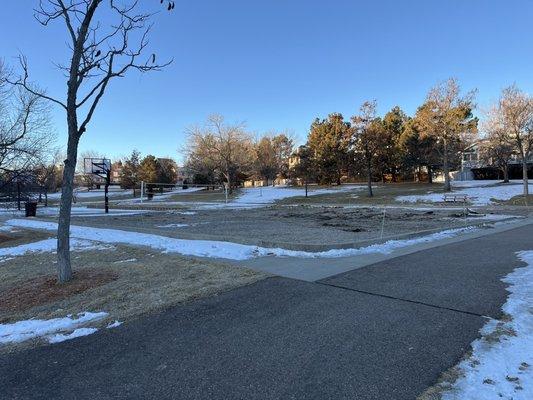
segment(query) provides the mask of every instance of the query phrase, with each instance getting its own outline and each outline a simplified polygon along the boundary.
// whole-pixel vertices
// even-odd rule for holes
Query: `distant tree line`
[[[376,114],[376,101],[368,101],[363,103],[357,113],[346,121],[341,113],[332,113],[325,119],[315,119],[311,125],[306,144],[297,150],[297,162],[289,170],[289,159],[294,149],[294,142],[286,134],[266,135],[255,141],[242,124],[226,124],[221,116],[211,116],[205,125],[189,129],[186,149],[186,167],[195,173],[195,178],[206,182],[223,181],[232,186],[242,177],[266,179],[269,183],[279,177],[308,182],[314,181],[323,184],[339,184],[344,180],[367,180],[370,196],[373,181],[394,181],[409,179],[431,181],[434,172],[439,171],[444,174],[446,189],[450,190],[449,171],[458,167],[460,160],[460,151],[476,139],[478,120],[473,116],[475,92],[462,93],[456,80],[451,79],[430,90],[425,101],[412,117],[406,115],[399,107],[395,107],[382,117]]]
[[[141,182],[152,183],[175,184],[178,178],[177,164],[173,160],[166,158],[157,158],[152,155],[147,155],[143,158],[138,150],[133,150],[130,156],[126,157],[121,161],[122,167],[120,175],[120,184],[123,189],[136,189],[140,187]]]
[[[191,172],[194,182],[207,184],[225,182],[228,186],[230,191],[242,181],[246,179],[265,180],[267,184],[274,184],[276,179],[289,179],[289,159],[294,149],[293,139],[287,133],[271,133],[255,139],[242,123],[233,124],[227,123],[221,115],[214,115],[209,117],[204,125],[188,128],[188,139],[183,151],[186,158],[185,166],[186,170]]]
[[[372,196],[372,181],[423,180],[431,181],[434,172],[439,171],[444,174],[446,190],[450,189],[449,172],[459,166],[461,150],[473,142],[477,135],[477,118],[473,117],[474,101],[474,91],[462,95],[457,80],[451,79],[438,85],[429,92],[424,103],[418,108],[414,116],[407,116],[399,106],[394,107],[382,117],[376,115],[376,101],[364,102],[356,114],[347,121],[340,113],[332,113],[325,119],[317,119],[312,123],[307,142],[302,150],[307,158],[306,179],[311,179],[323,184],[340,183],[342,179],[355,180],[367,180],[369,195]],[[303,174],[300,167],[298,173]]]

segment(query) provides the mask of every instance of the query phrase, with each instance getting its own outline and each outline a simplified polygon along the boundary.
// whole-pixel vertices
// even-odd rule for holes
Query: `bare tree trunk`
[[[371,161],[368,148],[367,146],[366,150],[366,154],[367,172],[367,177],[368,193],[369,197],[373,197],[372,182],[372,174]]]
[[[505,183],[509,183],[508,165],[509,164],[505,164],[503,168],[503,174],[504,178],[503,182]]]
[[[432,170],[430,165],[427,166],[428,176],[428,183],[431,184],[433,183]]]
[[[445,181],[444,190],[448,192],[451,191],[451,187],[449,173],[449,165],[448,154],[447,141],[445,138],[443,141],[444,148],[443,163],[443,167],[444,177]]]
[[[226,172],[226,176],[228,187],[228,192],[229,194],[233,193],[233,189],[231,179],[231,175],[229,170],[228,168]]]
[[[528,184],[528,170],[526,157],[522,157],[523,180],[523,193],[526,198],[526,202],[527,200],[527,196],[529,195]]]
[[[70,258],[70,231],[69,233],[72,203],[73,185],[77,156],[78,141],[76,133],[69,134],[67,149],[67,158],[64,163],[63,177],[62,182],[62,192],[61,197],[57,236],[58,240],[57,250],[58,264],[57,270],[59,283],[63,283],[69,281],[72,276],[72,272]]]

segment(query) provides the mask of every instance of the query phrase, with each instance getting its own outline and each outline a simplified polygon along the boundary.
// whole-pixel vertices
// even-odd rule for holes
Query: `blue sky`
[[[175,62],[162,72],[141,75],[134,71],[125,78],[113,81],[80,145],[81,151],[91,149],[115,158],[137,148],[144,154],[179,157],[178,149],[184,145],[186,127],[203,121],[211,113],[221,113],[230,121],[246,121],[248,128],[258,134],[273,130],[290,130],[303,142],[312,119],[339,111],[349,118],[364,100],[377,98],[380,114],[398,104],[408,113],[413,113],[431,86],[451,76],[457,77],[465,89],[478,88],[478,102],[481,107],[496,99],[501,88],[514,82],[530,93],[533,88],[533,1],[467,0],[346,1],[342,0],[177,0],[173,14],[164,12],[155,16],[151,44],[160,59],[173,58]],[[38,4],[37,0],[3,2],[0,29],[0,56],[15,66],[17,54],[23,53],[28,57],[32,79],[57,97],[64,97],[65,79],[52,63],[68,61],[64,27],[59,22],[45,29],[34,21],[32,8]],[[65,118],[60,109],[55,109],[53,116],[59,144],[66,143]],[[143,8],[158,9],[159,0],[141,0]]]

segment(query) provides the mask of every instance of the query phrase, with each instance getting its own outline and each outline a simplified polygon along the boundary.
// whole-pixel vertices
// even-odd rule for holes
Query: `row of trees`
[[[445,191],[451,190],[450,171],[459,169],[462,151],[478,139],[478,119],[473,115],[476,91],[462,92],[457,80],[450,79],[437,85],[429,91],[424,102],[411,117],[406,115],[400,107],[394,107],[382,117],[376,115],[376,101],[364,102],[356,114],[346,121],[340,113],[332,113],[325,119],[316,119],[311,125],[306,144],[298,149],[299,164],[290,171],[288,161],[293,149],[293,141],[285,134],[265,136],[255,141],[242,124],[225,124],[221,116],[211,116],[204,126],[190,128],[185,153],[187,157],[186,166],[205,182],[226,181],[232,186],[240,176],[273,180],[277,177],[298,178],[306,182],[315,181],[324,184],[341,183],[342,179],[367,180],[369,196],[373,195],[372,182],[403,179],[422,180],[425,175],[430,183],[435,172],[443,173]],[[533,100],[514,85],[503,90],[501,97],[486,113],[483,124],[485,134],[480,153],[486,164],[500,166],[508,180],[507,168],[511,160],[521,160],[523,168],[524,194],[528,194],[527,176],[528,162],[533,152]]]
[[[142,158],[139,151],[133,150],[132,154],[122,160],[122,168],[120,176],[121,187],[128,189],[134,189],[138,188],[141,182],[160,183],[175,183],[177,179],[177,168],[176,164],[173,160],[164,158],[157,158],[152,155],[148,155]]]
[[[356,114],[347,122],[340,113],[332,113],[325,119],[317,119],[312,123],[306,145],[300,149],[300,159],[306,158],[305,163],[307,170],[300,166],[296,171],[296,175],[305,175],[306,180],[312,179],[322,183],[340,183],[343,177],[359,179],[364,177],[368,183],[369,196],[372,196],[372,181],[389,179],[395,182],[400,175],[404,177],[416,175],[416,179],[420,179],[420,171],[425,167],[430,182],[433,171],[440,170],[444,173],[446,190],[450,190],[449,171],[458,164],[460,151],[474,140],[477,134],[477,119],[473,116],[474,102],[474,92],[469,92],[463,95],[456,80],[451,79],[438,85],[429,92],[424,103],[417,110],[413,117],[407,116],[399,107],[395,107],[382,117],[376,115],[376,101],[368,101],[363,103]]]
[[[238,180],[245,177],[254,179],[262,179],[273,182],[277,177],[287,178],[289,174],[289,158],[293,151],[293,140],[285,133],[266,135],[254,141],[253,135],[246,131],[244,124],[227,124],[222,116],[214,115],[209,117],[206,123],[201,126],[195,126],[189,129],[187,143],[183,151],[186,158],[185,167],[193,173],[196,182],[203,183],[226,182],[231,192]]]

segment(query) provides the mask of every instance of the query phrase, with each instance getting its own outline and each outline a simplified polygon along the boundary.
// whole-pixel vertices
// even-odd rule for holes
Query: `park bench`
[[[456,203],[457,202],[466,203],[469,199],[467,195],[465,194],[444,194],[443,198],[444,202],[452,202]]]

